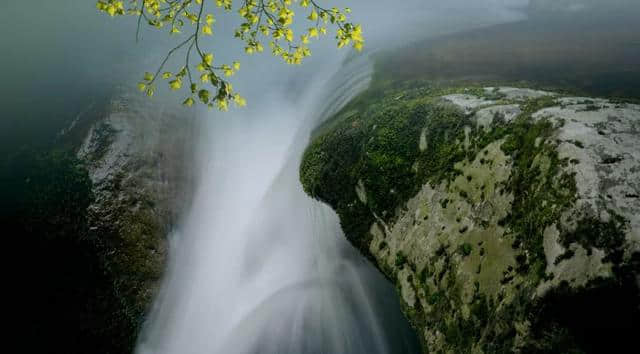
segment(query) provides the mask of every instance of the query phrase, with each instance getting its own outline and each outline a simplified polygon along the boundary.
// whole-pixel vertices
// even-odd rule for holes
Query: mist
[[[294,67],[283,65],[277,58],[251,57],[243,60],[243,69],[235,78],[233,86],[247,98],[249,107],[227,113],[202,112],[209,119],[203,128],[197,169],[199,177],[193,204],[171,237],[170,263],[162,289],[150,313],[138,343],[137,353],[200,353],[208,351],[226,353],[411,353],[418,351],[417,339],[400,313],[394,291],[379,273],[350,246],[339,228],[339,220],[333,211],[305,195],[298,181],[298,166],[312,129],[366,88],[371,78],[373,62],[368,54],[336,53],[330,40],[311,46],[314,55],[303,66]],[[391,46],[402,45],[419,38],[421,21],[440,18],[450,19],[440,25],[430,24],[434,35],[488,24],[520,19],[524,16],[512,7],[496,6],[477,17],[479,9],[460,2],[443,6],[435,1],[431,9],[418,2],[391,7],[385,2],[347,2],[357,16],[353,19],[373,29],[367,36],[369,53]],[[232,60],[241,48],[223,41],[224,51],[217,44],[211,48],[223,62]],[[392,10],[404,19],[402,26],[387,12]],[[219,23],[220,28],[233,27],[233,23]]]
[[[242,43],[232,37],[238,23],[235,14],[217,16],[214,39],[203,48],[216,54],[216,62],[240,61],[243,67],[231,80],[235,90],[247,98],[248,107],[224,113],[199,107],[189,109],[179,106],[184,97],[161,87],[151,100],[155,104],[198,116],[200,127],[194,159],[194,199],[169,235],[169,260],[160,291],[143,322],[135,353],[411,353],[419,351],[418,339],[401,311],[396,292],[388,280],[345,239],[338,216],[327,206],[306,196],[299,182],[298,167],[313,130],[370,86],[376,65],[385,65],[387,77],[430,80],[476,75],[479,67],[487,68],[486,77],[539,76],[539,71],[518,68],[505,74],[503,66],[492,58],[468,66],[468,43],[478,43],[473,31],[489,28],[494,33],[510,32],[510,27],[490,27],[527,21],[563,23],[553,28],[564,33],[564,20],[597,18],[600,28],[619,26],[620,18],[632,18],[640,7],[636,1],[619,1],[604,10],[598,1],[490,0],[345,0],[330,3],[353,8],[352,21],[363,25],[367,49],[359,55],[350,49],[337,51],[332,35],[311,44],[313,55],[300,66],[290,66],[268,54],[246,56]],[[175,42],[165,31],[143,28],[140,42],[135,39],[136,18],[110,18],[96,11],[94,1],[62,0],[4,0],[0,5],[0,29],[5,35],[0,63],[4,83],[0,88],[3,111],[0,121],[0,154],[7,155],[23,146],[50,147],[58,143],[59,132],[87,110],[99,117],[111,100],[133,92],[144,71],[154,71]],[[446,43],[463,43],[461,50],[442,58],[467,60],[450,71],[444,63],[420,62],[424,51],[438,49],[443,37]],[[634,48],[621,65],[633,66]],[[534,24],[523,32],[538,33],[541,29]],[[293,29],[304,30],[303,20]],[[401,47],[404,54],[390,55]]]
[[[28,1],[6,0],[0,4],[0,29],[7,34],[2,42],[5,49],[0,60],[0,66],[5,82],[0,88],[4,105],[0,129],[1,150],[25,144],[48,144],[59,130],[92,101],[103,102],[120,89],[132,90],[144,71],[155,68],[173,42],[164,32],[143,28],[141,41],[137,42],[135,36],[136,18],[110,18],[98,12],[93,1],[62,0],[54,2],[43,0]],[[428,37],[505,22],[526,19],[527,13],[541,18],[563,16],[585,19],[597,16],[605,18],[601,26],[613,25],[620,16],[631,17],[640,13],[640,5],[634,0],[599,1],[581,0],[553,1],[535,0],[529,5],[527,0],[494,0],[480,1],[461,0],[395,1],[344,1],[340,3],[354,8],[353,21],[364,24],[368,50],[388,49]],[[280,84],[286,83],[289,76],[306,75],[313,70],[303,67],[293,69],[266,54],[249,57],[243,53],[241,42],[231,39],[236,16],[220,16],[214,48],[221,59],[240,59],[244,68],[235,82],[240,92],[248,87],[242,83],[252,75],[246,68],[276,68],[285,74],[275,79]],[[333,56],[339,55],[331,38],[313,43],[312,49]],[[324,61],[324,55],[316,55],[309,60],[311,66]],[[158,98],[157,103],[166,104],[172,101]]]
[[[0,60],[0,65],[5,83],[0,87],[4,108],[0,124],[0,152],[25,144],[48,145],[59,131],[92,102],[103,102],[120,90],[132,90],[144,71],[154,69],[174,41],[166,33],[147,28],[142,31],[142,41],[135,42],[136,18],[110,18],[98,12],[93,1],[62,0],[53,2],[44,0],[25,1],[7,0],[0,3],[0,29],[7,34],[2,42],[5,49]],[[369,49],[383,48],[428,35],[509,20],[513,18],[513,8],[522,7],[524,1],[493,2],[456,1],[422,1],[391,3],[382,1],[364,2],[345,1],[344,5],[354,7],[354,20],[365,24]],[[286,76],[275,79],[281,84],[291,77],[311,71],[304,68],[291,68],[266,54],[248,57],[243,53],[241,43],[232,38],[233,26],[236,22],[233,16],[220,16],[214,48],[221,59],[241,59],[244,68],[268,67],[283,71]],[[312,46],[313,51],[321,50],[330,56],[338,55],[330,37]],[[248,86],[241,83],[252,74],[243,69],[235,83],[240,92]],[[324,60],[319,54],[309,61],[319,64]],[[156,97],[157,104],[167,104],[173,101]],[[438,15],[445,10],[448,17]]]
[[[0,62],[4,83],[0,89],[4,109],[0,123],[0,151],[10,151],[21,145],[50,146],[57,133],[92,103],[104,103],[121,88],[130,90],[148,65],[155,63],[170,44],[165,35],[145,33],[145,41],[135,43],[135,23],[132,18],[122,22],[97,13],[94,2],[69,0],[55,1],[37,0],[28,2],[11,0],[0,3],[0,29],[8,35],[2,41],[5,48]]]

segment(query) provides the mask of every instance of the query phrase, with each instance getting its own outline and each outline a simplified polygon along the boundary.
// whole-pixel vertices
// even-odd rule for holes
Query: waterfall
[[[317,69],[312,79],[302,79],[292,83],[297,93],[294,98],[273,90],[254,97],[259,107],[229,119],[212,118],[204,138],[201,172],[202,177],[191,211],[172,239],[168,273],[140,338],[137,350],[139,354],[156,353],[398,353],[416,351],[415,337],[401,313],[393,287],[344,238],[336,215],[329,207],[311,199],[303,192],[298,177],[298,167],[312,129],[368,86],[373,67],[365,55],[338,65],[327,65],[325,69]],[[331,74],[332,66],[342,68]]]
[[[337,55],[330,42],[316,48],[310,60],[301,67],[283,68],[277,60],[264,57],[249,59],[233,82],[247,98],[249,107],[222,114],[206,113],[200,146],[199,181],[192,206],[170,240],[169,263],[162,288],[149,314],[136,348],[138,354],[163,353],[198,354],[207,353],[418,353],[415,335],[402,315],[395,291],[379,272],[349,245],[341,231],[338,218],[332,210],[304,194],[298,178],[299,163],[313,129],[368,87],[374,69],[366,55],[355,55],[345,60]],[[461,0],[442,2],[414,0],[395,3],[357,0],[349,2],[369,25],[368,48],[380,48],[437,33],[452,32],[459,29],[513,20],[517,11],[506,8],[506,4],[522,4],[527,0],[491,1],[492,6]],[[218,53],[233,55],[231,50]]]

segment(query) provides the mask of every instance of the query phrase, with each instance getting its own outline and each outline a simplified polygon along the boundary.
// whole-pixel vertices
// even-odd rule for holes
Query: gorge
[[[345,1],[366,29],[366,51],[337,54],[331,44],[317,43],[307,64],[290,68],[269,57],[246,57],[233,83],[250,105],[227,113],[179,106],[171,92],[159,90],[152,100],[133,92],[131,77],[164,51],[166,39],[147,32],[139,44],[123,39],[131,27],[115,27],[88,14],[95,10],[68,0],[53,4],[41,0],[42,15],[31,18],[19,2],[5,4],[0,19],[23,33],[8,44],[39,43],[1,58],[12,86],[2,88],[7,114],[0,127],[2,222],[17,240],[21,267],[14,291],[24,312],[17,322],[35,340],[24,343],[24,352],[81,353],[241,353],[608,352],[632,347],[640,316],[640,149],[640,86],[639,5],[623,0],[603,4],[595,1],[405,1],[392,5],[382,1]],[[220,38],[220,62],[237,57],[242,50],[232,39]],[[31,85],[35,58],[50,57],[37,72],[45,87]],[[220,31],[235,26],[221,18]],[[99,45],[92,41],[97,35],[107,38]]]

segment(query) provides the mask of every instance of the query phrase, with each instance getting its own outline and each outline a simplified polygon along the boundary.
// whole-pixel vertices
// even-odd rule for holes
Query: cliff
[[[84,162],[92,182],[93,202],[88,209],[88,229],[87,238],[95,245],[96,255],[102,268],[112,282],[112,295],[117,298],[114,320],[120,322],[125,329],[122,341],[131,350],[146,311],[158,288],[165,264],[168,250],[167,239],[173,226],[190,201],[193,176],[194,141],[197,134],[195,115],[191,112],[159,106],[153,101],[136,94],[124,95],[114,98],[99,117],[93,121],[76,156]]]
[[[134,93],[130,95],[118,93],[105,102],[86,106],[52,144],[30,144],[0,158],[0,221],[8,238],[9,259],[19,270],[10,272],[8,292],[13,306],[19,309],[19,315],[10,322],[23,331],[25,337],[38,339],[21,343],[21,351],[39,353],[132,353],[143,317],[157,289],[167,256],[167,238],[181,211],[188,207],[193,187],[192,174],[193,142],[198,130],[198,123],[193,112],[177,108],[173,109]]]
[[[499,87],[454,87],[431,85],[389,88],[382,94],[361,96],[317,130],[301,164],[300,175],[306,193],[331,205],[338,213],[347,238],[396,285],[404,311],[421,338],[425,352],[598,352],[631,345],[640,320],[640,149],[640,106],[622,101],[579,97],[521,88]]]

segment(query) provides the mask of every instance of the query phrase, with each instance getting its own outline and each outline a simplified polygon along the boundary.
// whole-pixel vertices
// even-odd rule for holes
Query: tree
[[[151,97],[156,89],[156,82],[160,79],[167,80],[169,87],[176,91],[184,88],[184,83],[188,81],[189,96],[184,99],[183,104],[190,107],[197,102],[226,111],[231,100],[238,106],[243,106],[247,103],[238,93],[234,92],[231,83],[223,78],[232,76],[241,68],[238,60],[231,63],[219,64],[215,62],[214,54],[201,50],[204,37],[213,36],[216,19],[215,13],[231,12],[234,8],[232,0],[97,0],[97,9],[113,17],[129,15],[137,17],[136,41],[138,39],[143,23],[161,30],[167,30],[170,35],[182,36],[180,42],[169,51],[155,72],[147,72],[137,87]],[[361,26],[348,22],[347,15],[351,12],[349,8],[339,9],[335,7],[328,9],[321,6],[314,0],[236,0],[240,5],[236,12],[242,17],[242,23],[235,30],[235,37],[245,42],[245,53],[250,54],[263,52],[264,48],[263,43],[267,42],[273,55],[280,57],[288,64],[301,64],[304,58],[312,55],[308,45],[311,40],[327,33],[327,26],[336,27],[337,46],[341,48],[350,44],[358,51],[362,50],[364,41]],[[294,31],[291,27],[295,16],[294,3],[309,15],[305,18],[310,22],[310,27],[296,39]],[[170,57],[180,51],[185,54],[184,64],[174,72],[164,70]],[[193,60],[194,52],[197,58]]]

